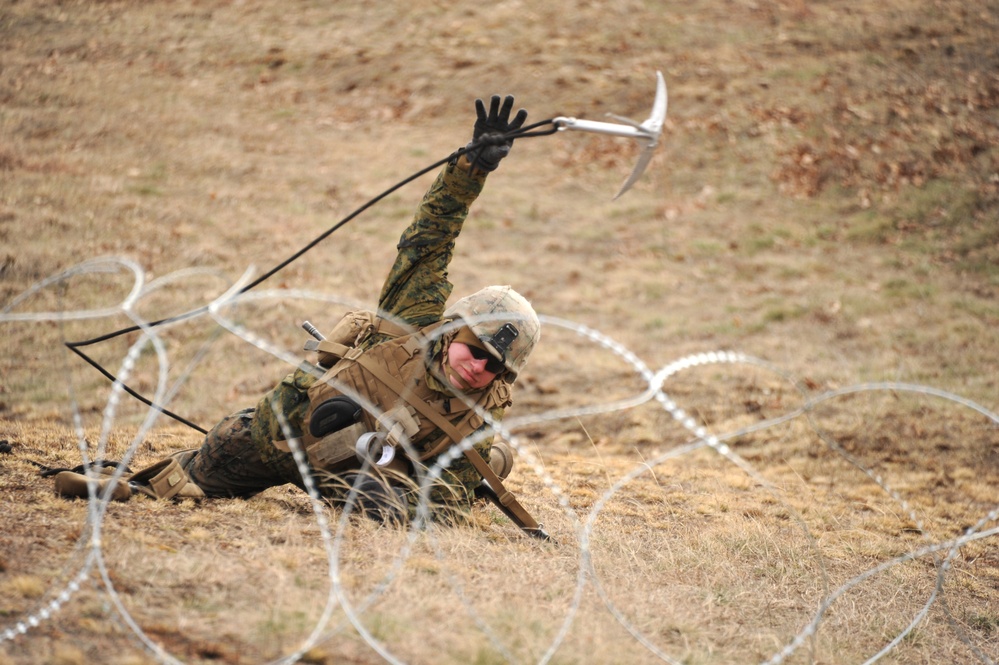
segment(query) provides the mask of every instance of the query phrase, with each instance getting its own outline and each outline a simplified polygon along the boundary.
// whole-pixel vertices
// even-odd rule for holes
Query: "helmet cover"
[[[483,347],[503,363],[514,379],[523,368],[529,355],[540,338],[540,320],[529,302],[509,286],[489,286],[454,303],[444,314],[444,318],[461,319],[480,341]]]

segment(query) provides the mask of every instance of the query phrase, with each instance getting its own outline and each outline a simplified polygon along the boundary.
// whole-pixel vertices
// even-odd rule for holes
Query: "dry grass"
[[[897,390],[850,394],[823,401],[795,419],[752,431],[826,391],[869,381],[923,383],[997,409],[999,150],[997,4],[897,0],[862,6],[848,1],[475,3],[42,2],[19,0],[0,7],[0,297],[6,306],[38,281],[98,255],[128,257],[151,283],[134,312],[149,321],[212,301],[252,266],[260,275],[372,196],[467,141],[472,99],[495,92],[514,93],[535,120],[564,114],[599,119],[607,111],[642,119],[651,102],[654,70],[663,69],[671,97],[664,147],[627,197],[609,202],[637,153],[626,141],[575,134],[521,141],[477,203],[450,274],[459,295],[489,283],[514,283],[545,314],[582,323],[624,344],[654,370],[688,354],[732,347],[779,367],[703,365],[670,376],[664,387],[679,408],[730,446],[730,459],[706,447],[675,454],[693,436],[656,404],[548,422],[543,414],[627,398],[644,387],[628,362],[576,333],[552,325],[520,384],[513,416],[541,418],[517,429],[540,468],[520,462],[511,483],[561,544],[530,543],[490,507],[480,507],[471,526],[408,535],[324,512],[339,540],[335,572],[307,497],[277,488],[249,501],[161,504],[139,499],[106,507],[100,550],[121,611],[96,570],[51,619],[0,646],[0,663],[156,663],[124,617],[173,658],[190,663],[265,663],[295,651],[333,601],[323,639],[301,658],[306,663],[382,663],[347,615],[353,608],[364,631],[403,662],[638,663],[670,658],[686,664],[762,662],[780,652],[824,609],[820,622],[787,663],[861,663],[891,642],[932,605],[882,662],[969,663],[999,660],[999,563],[992,538],[966,543],[937,575],[948,550],[905,557],[960,536],[996,509],[999,428],[983,414],[940,397]],[[3,321],[0,336],[0,437],[14,446],[0,463],[0,632],[53,603],[93,553],[86,503],[58,500],[28,460],[71,467],[81,461],[75,414],[89,453],[118,459],[136,443],[136,466],[201,442],[196,432],[163,420],[136,442],[145,411],[133,400],[123,399],[101,429],[111,385],[62,346],[132,324],[121,312],[86,320]],[[159,330],[170,364],[171,408],[204,426],[254,401],[288,369],[284,362],[200,318]],[[373,208],[258,289],[304,289],[373,304],[399,234],[430,175]],[[344,307],[282,291],[227,312],[241,325],[297,358],[303,317],[327,327]],[[121,267],[51,284],[4,314],[110,308],[128,295],[135,277]],[[137,337],[133,334],[84,349],[115,373]],[[128,383],[147,395],[157,388],[157,354],[141,349]]]

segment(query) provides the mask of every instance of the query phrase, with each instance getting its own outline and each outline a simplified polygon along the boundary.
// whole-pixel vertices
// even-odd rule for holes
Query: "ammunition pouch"
[[[315,407],[309,417],[308,431],[312,438],[305,438],[305,449],[310,465],[315,469],[334,474],[355,467],[366,461],[374,465],[405,473],[408,465],[407,460],[395,456],[397,449],[417,435],[421,421],[414,408],[403,405],[389,411],[376,420],[374,432],[364,421],[364,412],[356,401],[344,395],[338,395],[324,401]],[[281,450],[288,452],[290,448],[287,441],[275,441],[274,445]]]
[[[345,470],[357,467],[356,445],[359,438],[369,430],[363,422],[358,422],[341,429],[329,433],[310,444],[306,444],[305,450],[309,463],[313,469],[330,473],[338,473]],[[274,441],[275,447],[285,452],[290,452],[290,447],[287,440]]]
[[[407,335],[412,332],[390,321],[379,318],[375,312],[363,310],[348,311],[322,339],[309,339],[304,346],[304,351],[316,351],[318,365],[326,369],[331,368],[348,353],[373,334],[380,334],[392,337]]]
[[[490,452],[488,463],[493,472],[502,480],[506,479],[512,470],[514,462],[514,455],[512,450],[506,442],[502,441],[497,438],[493,443]]]
[[[340,395],[324,401],[313,410],[308,425],[310,434],[318,439],[341,430],[360,421],[363,411],[356,401],[346,396]]]
[[[206,497],[201,488],[193,482],[175,458],[171,457],[162,460],[132,475],[129,479],[129,486],[133,492],[141,493],[155,499],[180,499],[184,498],[201,499]]]

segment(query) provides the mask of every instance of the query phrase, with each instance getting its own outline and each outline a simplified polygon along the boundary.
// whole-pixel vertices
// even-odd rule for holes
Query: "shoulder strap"
[[[302,350],[311,351],[324,352],[336,355],[344,358],[353,348],[343,344],[324,339],[322,340],[316,340],[307,340],[304,345]]]
[[[420,456],[420,462],[429,459],[443,452],[444,450],[453,439],[450,433],[446,432],[429,450]],[[453,427],[459,432],[466,428],[468,423],[476,413],[475,408],[470,408],[465,416]],[[478,401],[475,406],[483,407],[488,394]],[[436,425],[438,421],[433,421]]]
[[[517,524],[520,528],[531,535],[545,534],[541,527],[519,502],[513,494],[505,488],[502,482],[489,465],[473,447],[469,446],[464,451],[464,455],[485,480],[496,495],[498,504]],[[443,431],[456,444],[465,438],[455,426],[423,400],[411,398],[411,392],[396,378],[366,356],[362,354],[356,360],[361,366],[390,388]]]
[[[390,336],[394,338],[402,337],[409,334],[413,333],[415,329],[407,329],[402,326],[380,316],[376,316],[374,323],[374,328],[373,332]]]

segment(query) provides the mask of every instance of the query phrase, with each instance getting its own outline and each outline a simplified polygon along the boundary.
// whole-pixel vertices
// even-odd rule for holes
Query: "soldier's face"
[[[453,386],[461,390],[473,390],[487,387],[497,374],[486,370],[487,358],[477,358],[466,344],[454,341],[448,346],[447,365],[444,369],[447,377]]]

